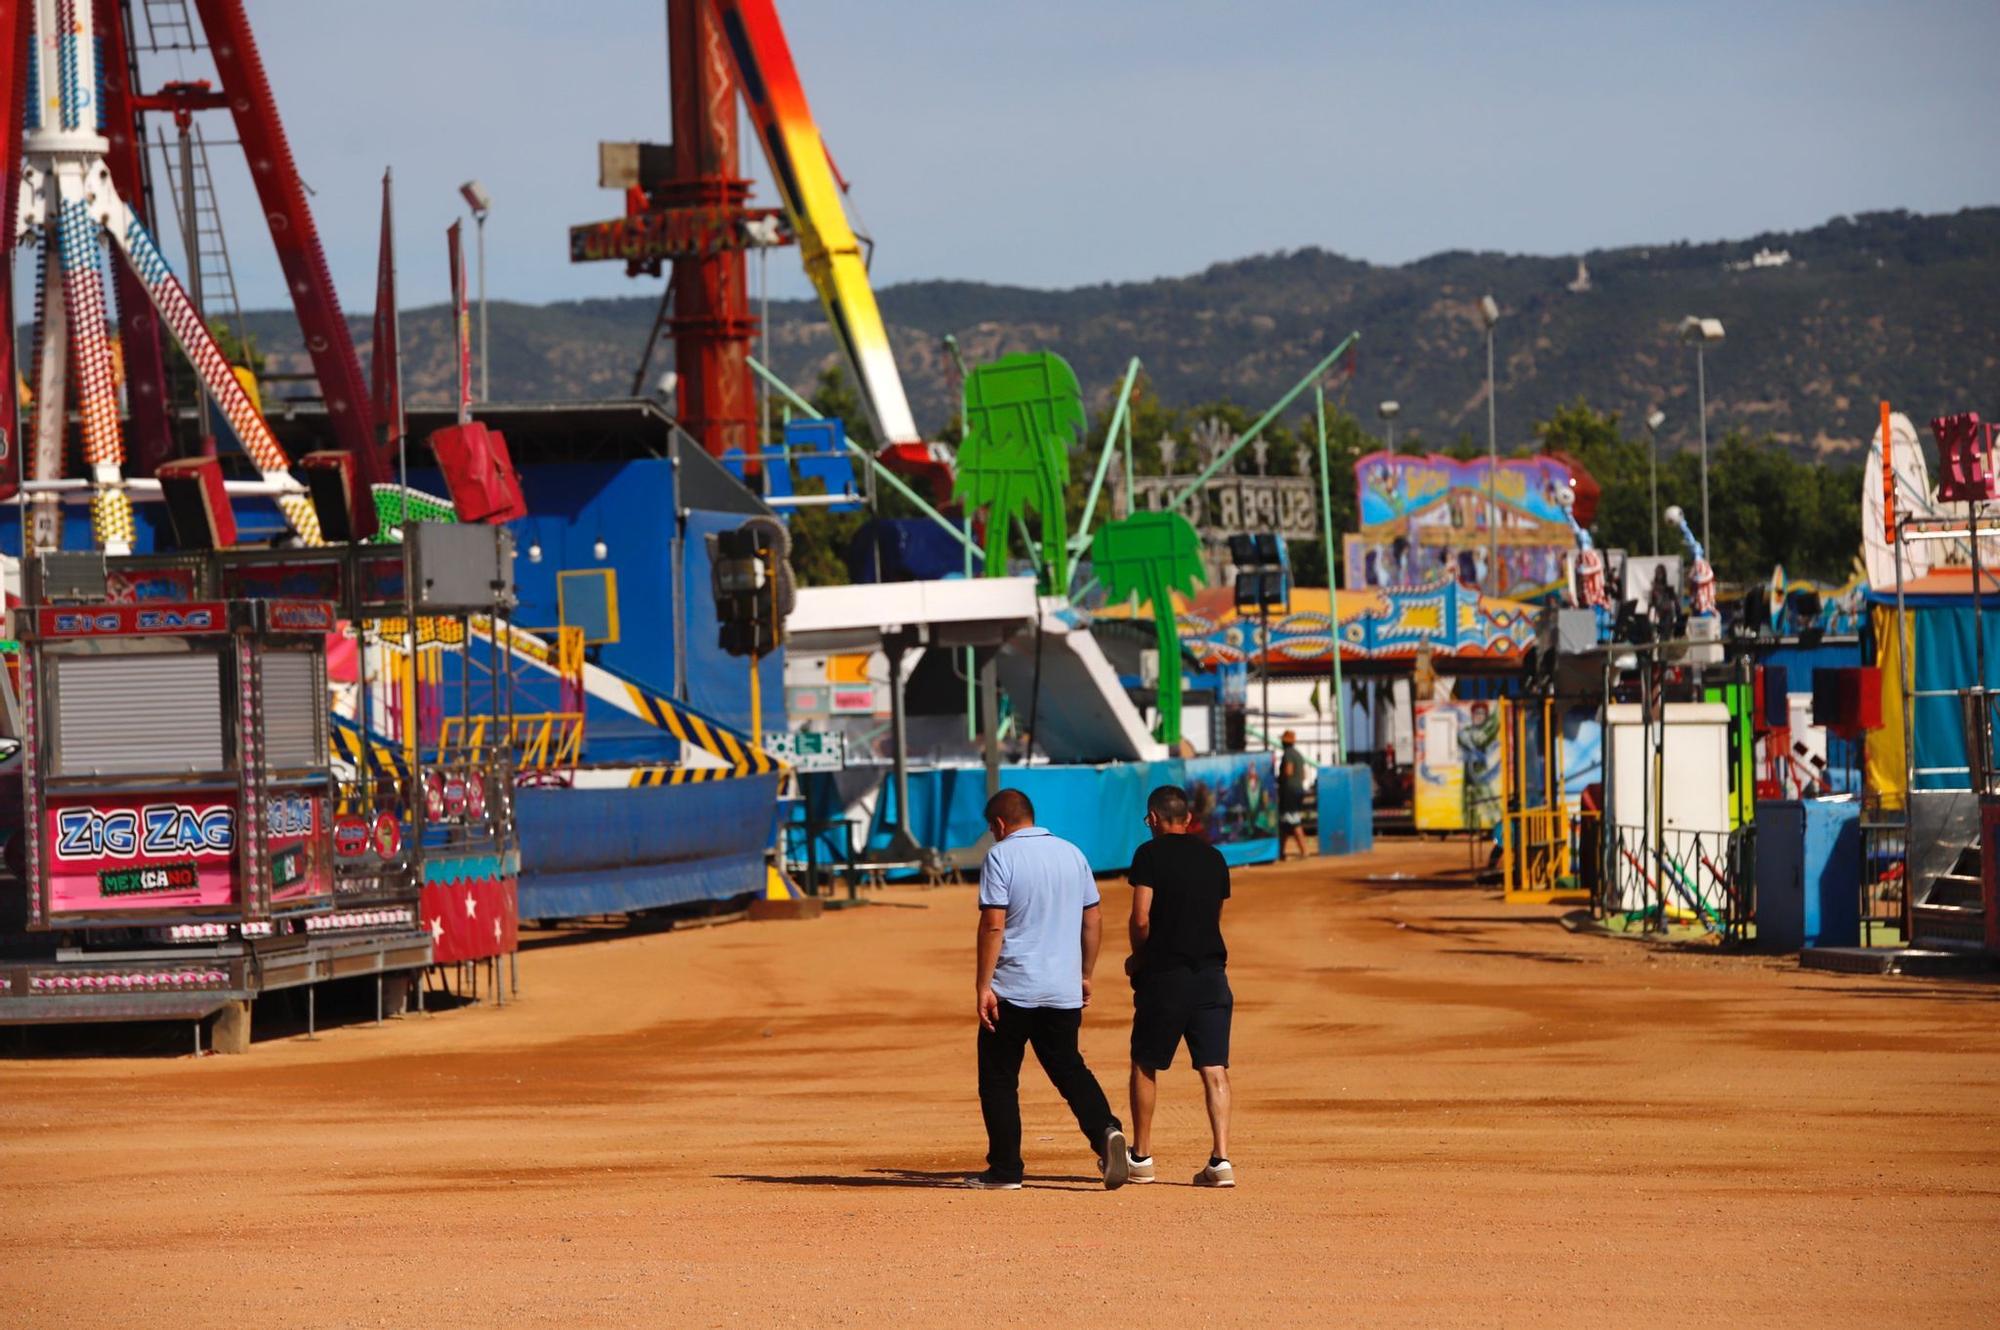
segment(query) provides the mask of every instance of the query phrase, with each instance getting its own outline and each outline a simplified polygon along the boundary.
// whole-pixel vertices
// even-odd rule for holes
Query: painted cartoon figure
[[[1705,548],[1696,537],[1688,523],[1684,512],[1677,504],[1665,509],[1665,520],[1678,528],[1691,559],[1690,581],[1691,589],[1692,613],[1698,616],[1712,616],[1716,614],[1715,575],[1706,558]]]
[[[1593,610],[1597,621],[1599,641],[1608,640],[1613,622],[1612,610],[1606,588],[1606,576],[1603,554],[1595,549],[1594,541],[1588,530],[1579,523],[1574,513],[1575,497],[1573,489],[1565,484],[1556,487],[1552,496],[1554,504],[1565,516],[1575,536],[1577,551],[1572,599],[1576,606]]]

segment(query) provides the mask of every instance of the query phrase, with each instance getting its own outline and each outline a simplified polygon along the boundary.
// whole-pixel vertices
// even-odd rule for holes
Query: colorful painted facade
[[[1404,456],[1379,451],[1356,460],[1355,468],[1360,531],[1344,538],[1345,582],[1349,587],[1392,588],[1426,586],[1441,578],[1477,585],[1486,580],[1496,541],[1489,520],[1489,463],[1484,459],[1465,461],[1439,456]],[[1514,599],[1534,600],[1561,592],[1567,585],[1575,538],[1559,496],[1573,486],[1571,463],[1545,455],[1501,461],[1492,480],[1492,503],[1498,510],[1499,587]]]
[[[1374,588],[1336,593],[1343,662],[1412,660],[1426,647],[1437,657],[1514,660],[1522,656],[1534,642],[1536,608],[1518,601],[1486,597],[1449,579],[1428,586],[1396,589]],[[1257,618],[1237,615],[1230,588],[1207,588],[1192,599],[1175,596],[1181,645],[1200,670],[1262,659]],[[1293,588],[1288,612],[1270,619],[1270,647],[1274,670],[1306,672],[1327,667],[1329,643],[1328,591],[1323,588]],[[1101,611],[1098,617],[1151,619],[1150,609],[1143,605],[1137,611],[1124,605]]]

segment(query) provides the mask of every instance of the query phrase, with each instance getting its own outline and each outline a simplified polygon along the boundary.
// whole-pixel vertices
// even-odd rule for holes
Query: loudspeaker
[[[372,497],[361,482],[352,454],[341,450],[326,450],[307,454],[300,463],[323,536],[330,543],[365,541],[374,536],[379,528],[378,514]]]
[[[177,547],[184,550],[224,549],[234,545],[238,532],[218,460],[212,456],[171,460],[158,466],[156,473],[168,511]]]
[[[1247,712],[1241,707],[1227,707],[1224,713],[1224,749],[1229,752],[1244,752],[1247,748]]]
[[[474,420],[435,431],[427,442],[446,480],[458,518],[465,524],[499,524],[525,516],[528,510],[503,435]]]
[[[1882,727],[1881,677],[1879,668],[1874,666],[1855,667],[1851,672],[1856,676],[1856,702],[1852,715],[1852,724],[1858,731],[1871,731]]]
[[[1814,673],[1812,722],[1847,737],[1881,727],[1880,670],[1876,667],[1844,667],[1837,669],[1817,669]]]
[[[1816,668],[1813,672],[1811,718],[1813,726],[1836,729],[1843,726],[1841,670],[1836,668]]]
[[[1764,725],[1769,728],[1786,728],[1789,724],[1788,672],[1786,667],[1766,665],[1758,671],[1760,710]]]

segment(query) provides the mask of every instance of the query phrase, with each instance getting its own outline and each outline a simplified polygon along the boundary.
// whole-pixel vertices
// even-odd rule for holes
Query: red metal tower
[[[733,447],[756,453],[756,401],[746,360],[757,325],[750,312],[745,251],[733,243],[675,255],[671,281],[673,313],[667,325],[675,343],[680,423],[716,456]],[[728,48],[713,5],[704,0],[668,0],[667,13],[672,119],[672,175],[651,191],[653,208],[698,209],[728,221],[725,230],[734,233],[745,212],[751,182],[740,176],[736,78]]]

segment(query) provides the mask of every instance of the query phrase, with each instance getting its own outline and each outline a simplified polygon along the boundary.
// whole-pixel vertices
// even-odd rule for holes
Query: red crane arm
[[[318,240],[316,229],[244,8],[241,0],[194,0],[246,155],[328,413],[331,428],[340,446],[353,455],[364,484],[386,480],[368,388]]]

